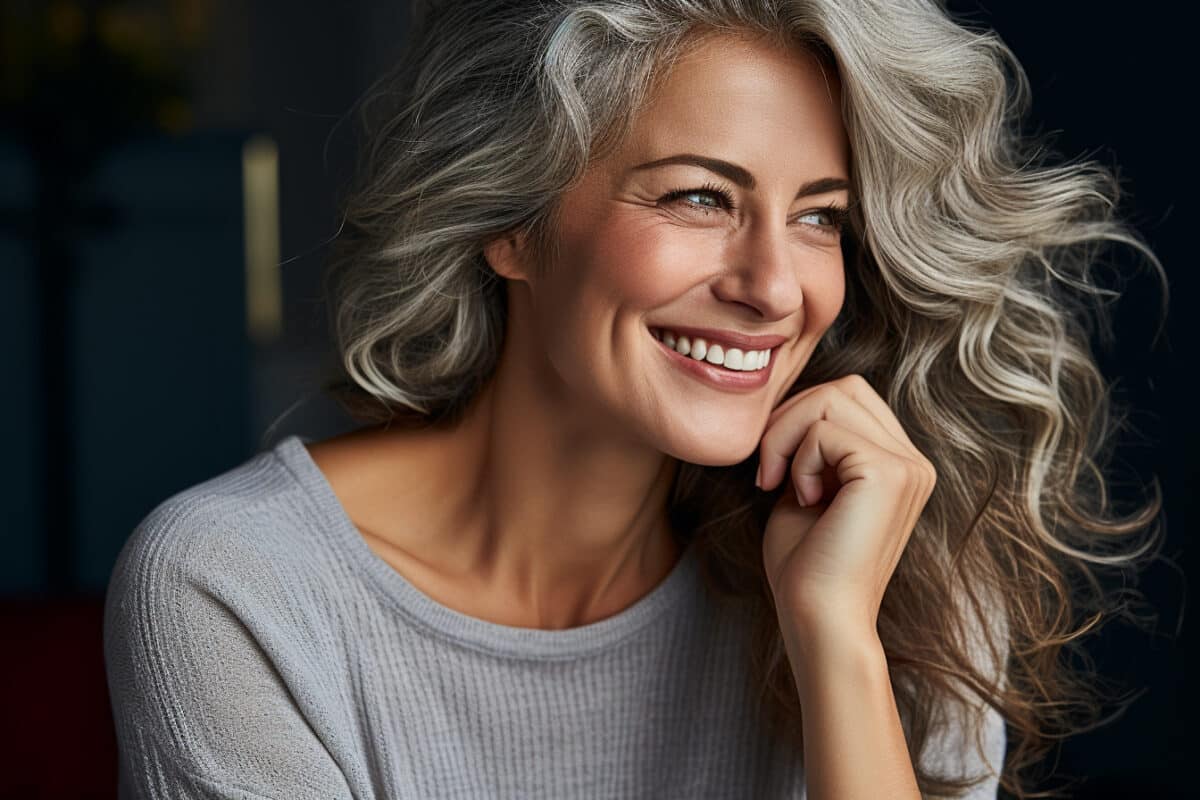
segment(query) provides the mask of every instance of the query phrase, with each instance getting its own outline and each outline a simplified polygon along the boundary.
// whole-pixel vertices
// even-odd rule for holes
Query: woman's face
[[[806,54],[787,52],[739,38],[712,38],[680,59],[635,122],[633,132],[620,149],[590,168],[584,181],[562,197],[557,253],[543,271],[524,271],[515,287],[510,284],[510,313],[522,315],[530,356],[552,371],[551,391],[564,393],[560,400],[613,421],[616,429],[686,462],[724,466],[744,460],[755,450],[770,413],[798,377],[818,341],[840,312],[844,295],[843,259],[836,217],[824,209],[831,204],[844,207],[848,199],[849,147],[841,119],[837,79]],[[783,342],[772,349],[767,380],[757,387],[723,388],[702,377],[667,350],[651,331],[702,328],[751,335],[777,335]],[[709,364],[707,368],[743,378],[764,373],[735,372]],[[675,158],[684,154],[710,160],[707,166]],[[712,360],[689,357],[693,368]]]

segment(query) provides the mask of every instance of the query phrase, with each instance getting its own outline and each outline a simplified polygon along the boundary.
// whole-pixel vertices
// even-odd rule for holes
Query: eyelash
[[[849,223],[849,209],[833,202],[825,206],[806,212],[806,216],[813,213],[826,213],[833,222],[828,225],[805,224],[831,237],[840,236]],[[673,189],[663,196],[661,202],[672,202],[689,194],[706,193],[719,198],[727,210],[732,213],[738,209],[728,190],[716,184],[709,182],[699,187]],[[712,207],[689,202],[688,207],[703,209],[706,213],[716,209]]]

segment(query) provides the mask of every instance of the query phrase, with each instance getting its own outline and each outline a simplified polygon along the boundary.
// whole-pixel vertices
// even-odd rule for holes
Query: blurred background
[[[336,199],[351,172],[355,142],[350,106],[397,54],[409,10],[404,1],[169,0],[72,2],[0,0],[0,377],[0,434],[7,448],[0,476],[0,573],[0,704],[6,740],[0,748],[0,798],[115,798],[116,754],[101,649],[101,616],[106,582],[123,541],[149,510],[172,494],[235,466],[289,434],[323,439],[355,426],[317,387],[334,362],[319,286],[328,244],[337,233]],[[1098,671],[1141,697],[1107,726],[1066,742],[1046,773],[1079,780],[1068,795],[1080,798],[1184,798],[1186,765],[1196,753],[1195,691],[1184,684],[1184,650],[1197,637],[1182,621],[1193,556],[1183,551],[1195,518],[1193,484],[1197,431],[1191,376],[1196,276],[1184,231],[1195,230],[1189,116],[1184,107],[1195,72],[1168,4],[1007,1],[994,7],[963,0],[947,4],[955,14],[995,29],[1023,62],[1034,92],[1030,131],[1051,132],[1054,151],[1117,165],[1126,190],[1122,208],[1162,258],[1172,284],[1172,316],[1156,341],[1160,296],[1155,283],[1124,251],[1108,254],[1110,286],[1126,292],[1114,308],[1115,343],[1094,347],[1131,424],[1116,451],[1114,492],[1133,501],[1156,474],[1166,496],[1164,560],[1145,572],[1136,586],[1160,615],[1151,628],[1109,624],[1089,645]]]

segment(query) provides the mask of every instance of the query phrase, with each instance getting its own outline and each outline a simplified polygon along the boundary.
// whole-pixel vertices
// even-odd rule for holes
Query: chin
[[[711,437],[706,441],[676,441],[671,449],[666,450],[667,454],[685,462],[703,466],[731,466],[742,462],[755,453],[761,440],[760,436],[753,432],[736,436]]]

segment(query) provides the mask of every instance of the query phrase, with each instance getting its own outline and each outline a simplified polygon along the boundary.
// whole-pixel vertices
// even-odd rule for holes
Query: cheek
[[[609,292],[609,299],[619,305],[648,306],[657,305],[674,297],[703,271],[706,257],[711,260],[712,244],[695,235],[682,235],[678,228],[645,213],[644,209],[631,208],[618,210],[607,216],[586,218],[590,224],[585,228],[576,227],[566,239],[564,251],[565,266],[596,289]]]
[[[802,280],[803,293],[804,337],[818,337],[835,322],[843,309],[845,298],[846,277],[843,256],[835,252],[815,259],[801,267],[804,276]]]

